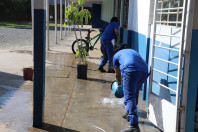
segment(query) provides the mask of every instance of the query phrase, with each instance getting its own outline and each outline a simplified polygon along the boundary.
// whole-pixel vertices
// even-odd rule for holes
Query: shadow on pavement
[[[112,81],[107,81],[102,79],[94,78],[87,78],[88,81],[93,81],[101,83],[112,83]]]
[[[40,129],[51,132],[80,132],[78,131],[69,129],[54,125],[46,123],[42,123],[44,124],[40,127],[38,128]]]
[[[12,98],[12,96],[21,86],[24,82],[24,80],[22,76],[12,74],[3,72],[0,72],[0,106],[5,105],[7,101],[7,99],[8,101],[11,96]]]
[[[147,119],[147,112],[142,109],[138,108],[138,117],[142,118]]]
[[[139,121],[139,124],[145,125],[156,128],[159,132],[164,132],[161,130],[153,124],[151,122],[145,121]]]

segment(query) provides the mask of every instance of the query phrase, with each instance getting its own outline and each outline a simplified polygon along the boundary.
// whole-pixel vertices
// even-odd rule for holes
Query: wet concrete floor
[[[125,113],[125,109],[123,103],[123,98],[119,99],[114,96],[111,90],[111,84],[115,79],[115,75],[111,73],[100,73],[97,69],[99,66],[93,63],[88,63],[88,71],[87,80],[77,79],[76,76],[76,61],[73,54],[60,52],[58,53],[47,53],[46,57],[48,61],[47,64],[50,65],[46,67],[46,74],[45,97],[44,124],[42,129],[32,128],[28,131],[35,132],[39,131],[70,132],[117,132],[128,127],[128,122],[120,116]],[[138,107],[138,112],[141,132],[158,132],[159,130],[151,123],[147,120],[146,115],[146,103],[141,100],[141,94],[140,97]]]

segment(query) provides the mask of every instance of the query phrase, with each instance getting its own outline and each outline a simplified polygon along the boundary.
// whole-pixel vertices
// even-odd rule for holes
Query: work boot
[[[140,129],[138,124],[134,124],[134,125],[129,126],[127,129],[119,131],[122,132],[140,132]]]
[[[100,72],[106,72],[106,69],[105,71],[101,65],[98,69]]]
[[[121,116],[128,121],[129,121],[128,114],[128,112],[127,112]]]
[[[115,73],[115,70],[113,68],[109,68],[108,71],[108,73]]]

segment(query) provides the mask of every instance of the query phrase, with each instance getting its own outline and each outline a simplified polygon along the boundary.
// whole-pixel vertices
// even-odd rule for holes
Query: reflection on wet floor
[[[10,52],[23,53],[32,55],[32,51],[28,50],[13,50],[15,51],[10,51]]]
[[[125,110],[123,102],[123,98],[119,99],[114,96],[111,90],[111,84],[115,79],[114,74],[110,73],[100,73],[97,69],[98,65],[91,63],[88,64],[88,71],[87,80],[76,79],[76,69],[74,55],[67,53],[47,53],[46,57],[49,63],[46,69],[45,100],[44,122],[43,130],[64,131],[69,131],[74,132],[78,131],[83,132],[117,132],[129,126],[127,120],[123,119],[122,116],[125,112]],[[146,103],[140,99],[138,107],[138,112],[140,124],[140,128],[142,132],[158,132],[159,130],[151,123],[147,120]]]

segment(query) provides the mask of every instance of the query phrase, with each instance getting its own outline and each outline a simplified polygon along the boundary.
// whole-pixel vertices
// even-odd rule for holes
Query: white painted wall
[[[113,17],[114,11],[114,0],[105,0],[102,2],[101,9],[101,18],[103,21],[110,22],[111,18]]]
[[[147,35],[148,26],[149,22],[149,12],[150,4],[150,0],[130,0],[129,2],[129,6],[128,23],[128,30],[130,30],[140,33],[144,35]]]
[[[35,0],[33,1],[34,3],[34,9],[46,9],[46,1]]]

